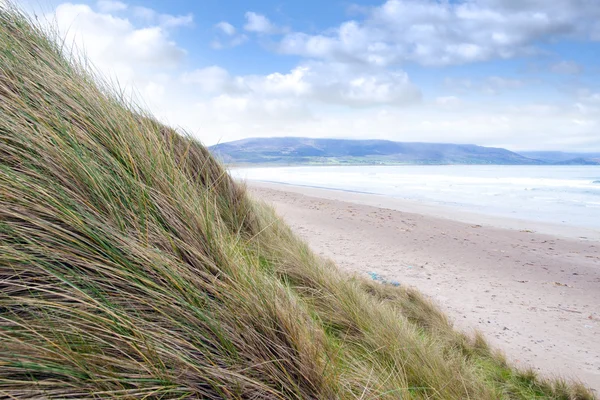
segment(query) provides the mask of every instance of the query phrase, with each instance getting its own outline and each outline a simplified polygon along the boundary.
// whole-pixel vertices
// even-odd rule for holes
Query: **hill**
[[[482,164],[505,165],[600,165],[600,153],[525,152],[516,153],[505,149],[472,145],[435,143],[396,142],[384,140],[317,139],[293,137],[282,137],[280,138],[253,138],[218,144],[209,148],[213,153],[226,163],[240,164],[249,163],[300,164],[435,164]]]
[[[312,139],[288,137],[289,138],[253,138],[218,144],[209,148],[212,152],[227,163],[270,163],[359,164],[483,164],[526,165],[545,164],[545,162],[526,157],[504,149],[470,145],[431,143],[410,143],[379,140]]]
[[[15,399],[99,399],[103,398],[200,399],[534,399],[593,399],[593,395],[580,385],[539,378],[534,372],[512,367],[479,336],[469,337],[453,329],[443,314],[415,291],[344,275],[331,263],[314,255],[268,207],[249,198],[201,144],[177,133],[131,105],[63,55],[63,48],[15,11],[0,8],[0,397]]]
[[[600,153],[577,153],[569,152],[547,151],[527,151],[518,153],[524,156],[549,163],[559,165],[600,165]]]

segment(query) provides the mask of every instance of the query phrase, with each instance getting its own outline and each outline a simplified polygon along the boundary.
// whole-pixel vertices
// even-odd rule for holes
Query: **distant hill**
[[[500,148],[454,144],[398,142],[383,140],[316,139],[295,137],[283,138],[251,138],[220,144],[210,147],[211,151],[225,162],[241,164],[248,163],[303,164],[463,164],[537,165],[549,164],[548,162],[535,159]]]
[[[554,151],[529,151],[525,152],[518,152],[523,156],[543,161],[549,163],[559,165],[600,165],[600,153],[578,153]]]

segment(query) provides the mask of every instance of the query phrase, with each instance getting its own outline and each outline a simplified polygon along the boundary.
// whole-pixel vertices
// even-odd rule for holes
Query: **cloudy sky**
[[[260,136],[297,136],[351,138],[380,138],[404,141],[449,142],[499,146],[516,149],[600,151],[600,0],[301,0],[110,1],[79,1],[21,0],[19,5],[55,27],[106,76],[136,94],[137,98],[163,121],[187,131],[206,144]]]

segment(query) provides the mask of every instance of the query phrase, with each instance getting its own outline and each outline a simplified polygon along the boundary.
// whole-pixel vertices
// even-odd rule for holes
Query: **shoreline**
[[[291,184],[272,181],[249,180],[245,182],[250,186],[260,188],[281,190],[283,187],[287,191],[316,197],[393,210],[427,215],[433,217],[471,224],[477,223],[486,226],[521,231],[527,231],[573,239],[589,241],[600,241],[600,230],[573,225],[565,225],[554,223],[489,214],[472,211],[446,205],[409,199],[405,199],[369,192],[332,188],[325,188],[317,186]]]
[[[365,276],[375,273],[388,280],[415,287],[439,305],[459,329],[469,332],[481,330],[492,346],[502,351],[517,366],[530,366],[545,376],[559,375],[566,378],[579,380],[599,393],[600,387],[600,246],[594,241],[600,234],[594,231],[582,234],[582,229],[482,215],[371,194],[253,181],[247,181],[248,189],[253,196],[274,205],[279,215],[320,255],[333,260],[343,270]]]

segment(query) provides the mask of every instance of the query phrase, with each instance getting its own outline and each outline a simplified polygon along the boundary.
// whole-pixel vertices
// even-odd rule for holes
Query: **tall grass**
[[[579,384],[543,379],[510,366],[479,337],[470,338],[454,330],[444,315],[414,290],[381,285],[342,274],[329,262],[316,257],[267,206],[249,199],[242,186],[234,182],[200,143],[178,134],[126,102],[77,63],[67,58],[57,41],[13,9],[0,10],[0,398],[169,398],[244,399],[593,399],[593,395]]]

